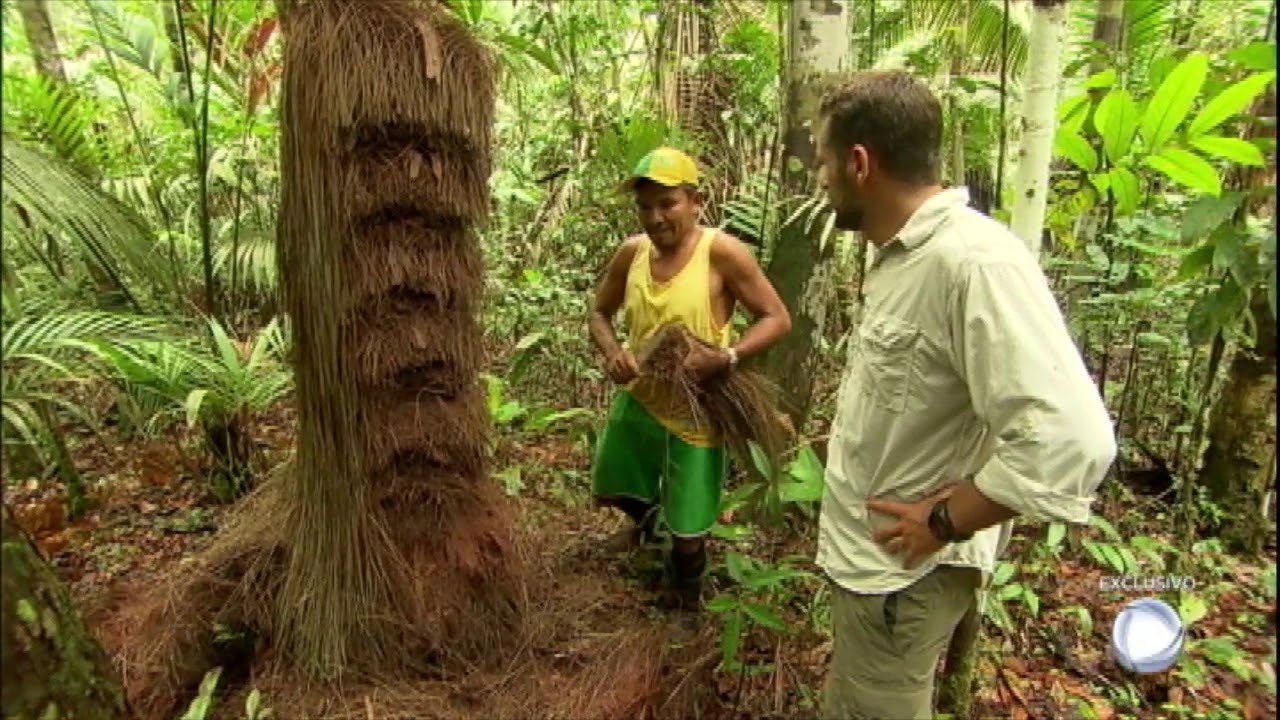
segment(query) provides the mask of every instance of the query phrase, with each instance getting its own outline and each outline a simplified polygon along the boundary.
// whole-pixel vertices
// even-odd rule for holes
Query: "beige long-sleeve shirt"
[[[887,593],[903,588],[941,564],[975,567],[989,574],[1008,537],[1008,523],[977,533],[970,541],[951,545],[910,571],[873,541],[872,534],[894,518],[866,510],[865,501],[873,497],[915,502],[972,473],[979,492],[1025,517],[1087,523],[1091,501],[1116,452],[1112,421],[1072,339],[1045,277],[1033,255],[1006,227],[967,207],[968,191],[952,188],[926,201],[893,240],[877,250],[864,284],[865,300],[862,320],[849,341],[849,362],[839,393],[828,453],[817,556],[818,565],[840,586],[857,593]]]

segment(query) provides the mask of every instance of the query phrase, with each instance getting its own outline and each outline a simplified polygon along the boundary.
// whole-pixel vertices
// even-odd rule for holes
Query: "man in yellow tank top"
[[[695,377],[706,378],[733,370],[739,362],[764,351],[790,329],[789,312],[748,248],[734,237],[697,223],[702,202],[696,165],[686,154],[663,146],[643,158],[623,187],[633,193],[643,233],[627,238],[615,252],[599,290],[589,324],[592,339],[603,356],[609,377],[620,386],[595,453],[592,488],[598,504],[620,508],[635,524],[611,545],[631,548],[652,541],[659,521],[674,538],[668,568],[671,583],[663,597],[667,605],[697,609],[706,562],[705,536],[717,519],[722,479],[725,471],[725,451],[713,428],[700,427],[675,411],[670,387],[640,375],[634,353],[664,324],[678,323],[717,349],[698,349],[684,363]],[[753,324],[733,342],[732,315],[739,304],[755,318]],[[613,320],[621,309],[628,333],[625,345],[618,342]]]

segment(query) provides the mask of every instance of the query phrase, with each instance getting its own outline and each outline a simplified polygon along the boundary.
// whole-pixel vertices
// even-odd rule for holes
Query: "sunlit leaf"
[[[1167,147],[1158,154],[1145,158],[1145,163],[1176,182],[1189,188],[1213,196],[1219,196],[1222,191],[1222,181],[1218,172],[1204,159],[1188,151],[1173,147]]]
[[[1054,153],[1069,160],[1082,170],[1092,172],[1096,170],[1098,162],[1098,158],[1094,149],[1086,139],[1066,128],[1060,127],[1055,134],[1054,145]]]
[[[1272,42],[1255,42],[1228,52],[1225,57],[1229,60],[1239,64],[1251,70],[1261,71],[1276,70],[1276,44]]]
[[[1208,55],[1200,52],[1191,54],[1174,68],[1163,81],[1152,97],[1141,122],[1141,132],[1148,148],[1153,151],[1159,151],[1173,136],[1188,114],[1206,79],[1209,65]]]
[[[1244,112],[1250,105],[1275,79],[1275,71],[1253,75],[1231,85],[1209,100],[1188,126],[1186,132],[1188,138],[1194,139],[1211,131],[1231,118]]]
[[[1139,125],[1139,110],[1131,95],[1126,90],[1118,89],[1108,93],[1099,104],[1094,115],[1094,124],[1103,140],[1103,149],[1108,159],[1113,163],[1117,162],[1129,152]]]
[[[1263,167],[1266,162],[1261,150],[1254,143],[1238,138],[1207,136],[1202,136],[1189,141],[1192,147],[1206,154],[1231,161],[1243,165],[1257,167]]]
[[[1121,214],[1127,215],[1136,211],[1141,200],[1139,182],[1137,176],[1126,167],[1116,167],[1109,171],[1109,187],[1116,201],[1116,210]]]

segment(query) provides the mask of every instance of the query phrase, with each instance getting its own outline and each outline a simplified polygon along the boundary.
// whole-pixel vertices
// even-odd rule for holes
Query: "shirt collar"
[[[968,205],[969,195],[967,188],[959,187],[942,191],[924,202],[912,215],[890,243],[896,242],[909,251],[918,248],[934,234],[940,224],[955,207]]]

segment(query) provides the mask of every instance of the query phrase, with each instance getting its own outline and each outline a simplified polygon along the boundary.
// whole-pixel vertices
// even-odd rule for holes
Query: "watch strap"
[[[929,528],[936,538],[943,542],[951,544],[966,541],[972,538],[972,534],[963,534],[958,533],[949,515],[945,499],[934,504],[928,520]]]

